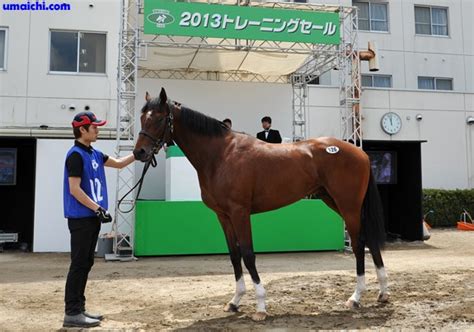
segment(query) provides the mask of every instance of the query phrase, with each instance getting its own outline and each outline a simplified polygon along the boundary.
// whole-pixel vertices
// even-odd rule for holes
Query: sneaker
[[[103,320],[104,316],[100,314],[98,314],[88,313],[87,311],[83,311],[82,314],[87,317],[90,318],[95,319],[101,321]]]
[[[100,325],[100,321],[97,319],[93,319],[86,316],[82,313],[81,314],[73,315],[67,315],[67,313],[64,317],[63,327],[79,327],[86,328],[98,326]]]

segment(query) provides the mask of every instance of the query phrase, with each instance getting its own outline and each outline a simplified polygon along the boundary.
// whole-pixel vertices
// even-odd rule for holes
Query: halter
[[[135,198],[135,202],[137,200],[140,193],[145,175],[147,171],[150,166],[155,167],[157,166],[157,162],[155,156],[164,145],[166,142],[165,138],[166,136],[166,127],[162,138],[158,139],[155,138],[150,134],[144,130],[139,131],[139,135],[145,136],[153,142],[152,157],[146,162],[144,167],[140,178],[136,184],[118,201],[118,210],[123,213],[128,213],[132,211],[134,207],[134,203],[129,210],[122,210],[120,207],[123,200],[138,186],[138,190]],[[166,116],[167,124],[167,129],[169,129],[169,135],[173,134],[174,127],[173,126],[173,118],[174,120],[173,111],[174,108],[178,108],[182,105],[176,102],[172,102],[168,101],[168,105],[170,109],[170,113]]]
[[[143,135],[149,139],[153,142],[153,145],[152,150],[153,154],[157,154],[159,150],[163,147],[166,142],[165,138],[166,136],[166,129],[169,129],[169,134],[172,135],[174,130],[173,123],[174,116],[173,115],[173,109],[177,107],[180,107],[180,104],[176,102],[170,101],[167,102],[167,103],[169,107],[170,111],[168,115],[166,117],[167,123],[167,127],[164,132],[163,137],[159,139],[154,138],[151,134],[142,129],[139,133],[139,135]]]

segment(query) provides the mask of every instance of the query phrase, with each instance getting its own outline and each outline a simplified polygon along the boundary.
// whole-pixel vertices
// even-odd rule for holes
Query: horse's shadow
[[[238,313],[223,313],[223,306],[215,304],[223,304],[231,295],[217,296],[205,299],[198,299],[176,303],[164,303],[152,305],[145,303],[139,308],[134,310],[126,309],[119,313],[107,315],[107,318],[116,322],[135,323],[142,327],[159,330],[168,329],[183,331],[219,331],[240,330],[244,331],[267,330],[299,330],[320,329],[337,330],[370,329],[383,327],[388,325],[388,321],[392,319],[395,309],[392,304],[382,304],[374,302],[356,310],[347,309],[338,298],[332,303],[317,305],[302,306],[286,300],[279,304],[273,303],[268,306],[270,314],[265,321],[259,322],[253,321],[251,317],[255,310],[253,304],[247,303],[242,305]],[[112,327],[105,324],[104,328]]]
[[[289,328],[293,330],[306,329],[370,329],[376,327],[382,327],[392,316],[394,309],[387,307],[371,306],[355,310],[342,309],[331,312],[323,312],[311,314],[289,314],[291,313],[271,315],[263,322],[255,322],[251,320],[250,315],[243,313],[238,313],[224,317],[214,318],[198,321],[189,326],[176,329],[178,331],[201,331],[242,330],[270,330],[279,329],[286,330]]]
[[[374,301],[376,290],[369,290],[367,296],[367,303],[362,308],[355,310],[350,310],[343,305],[349,293],[338,289],[342,284],[347,284],[352,277],[345,274],[332,276],[323,276],[313,279],[289,277],[283,277],[277,280],[270,281],[267,286],[267,294],[272,300],[268,302],[268,309],[270,314],[264,322],[256,322],[251,319],[252,315],[255,311],[255,301],[254,296],[250,296],[240,305],[238,313],[223,313],[224,305],[231,297],[231,293],[219,295],[160,302],[149,299],[143,302],[134,304],[134,308],[128,308],[119,313],[106,316],[112,320],[118,322],[133,322],[150,329],[160,329],[213,331],[230,330],[247,330],[292,329],[298,330],[319,329],[371,329],[385,326],[392,317],[395,309],[391,303],[383,304]],[[332,284],[337,277],[336,286]]]

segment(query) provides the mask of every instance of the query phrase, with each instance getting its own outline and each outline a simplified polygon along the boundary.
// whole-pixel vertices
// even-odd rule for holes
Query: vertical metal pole
[[[134,144],[135,109],[135,99],[137,91],[138,51],[138,35],[139,3],[135,0],[121,0],[121,16],[119,42],[119,58],[117,80],[117,115],[116,146],[115,156],[120,157],[129,154],[133,150]],[[114,254],[105,256],[107,260],[125,260],[133,258],[133,250],[135,214],[133,209],[128,213],[121,212],[131,209],[134,205],[134,197],[132,192],[130,197],[123,201],[121,207],[122,211],[119,210],[118,201],[133,185],[135,180],[135,165],[133,164],[117,171],[115,218],[112,225],[112,230],[114,234]]]
[[[341,138],[359,147],[362,147],[361,113],[360,104],[360,94],[361,90],[360,81],[360,62],[358,50],[358,37],[357,33],[358,25],[358,18],[356,8],[348,8],[341,7],[340,14],[341,38],[341,43],[339,47],[339,58],[340,94]]]
[[[293,116],[293,141],[298,141],[306,139],[308,135],[307,125],[306,118],[307,120],[308,104],[308,87],[304,75],[295,74],[291,76],[292,88],[293,94],[292,98]]]

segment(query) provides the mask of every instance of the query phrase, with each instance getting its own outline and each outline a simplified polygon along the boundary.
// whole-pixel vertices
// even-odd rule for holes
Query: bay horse
[[[145,162],[150,160],[164,145],[174,141],[182,150],[197,172],[203,202],[216,213],[225,235],[235,275],[236,285],[235,294],[223,310],[237,312],[239,303],[246,290],[241,263],[242,259],[253,280],[257,302],[256,311],[251,318],[255,320],[266,319],[265,290],[257,272],[250,219],[251,214],[277,209],[295,202],[313,193],[342,217],[351,238],[352,248],[356,258],[357,287],[345,304],[351,308],[359,308],[362,294],[365,290],[365,247],[369,247],[375,266],[380,288],[378,302],[387,302],[389,298],[387,278],[380,251],[384,243],[385,235],[381,203],[367,154],[352,144],[333,138],[326,137],[285,144],[269,144],[244,133],[232,131],[224,123],[168,99],[166,92],[162,87],[159,97],[152,99],[147,91],[145,98],[146,102],[141,113],[141,129],[133,152],[136,159]]]

